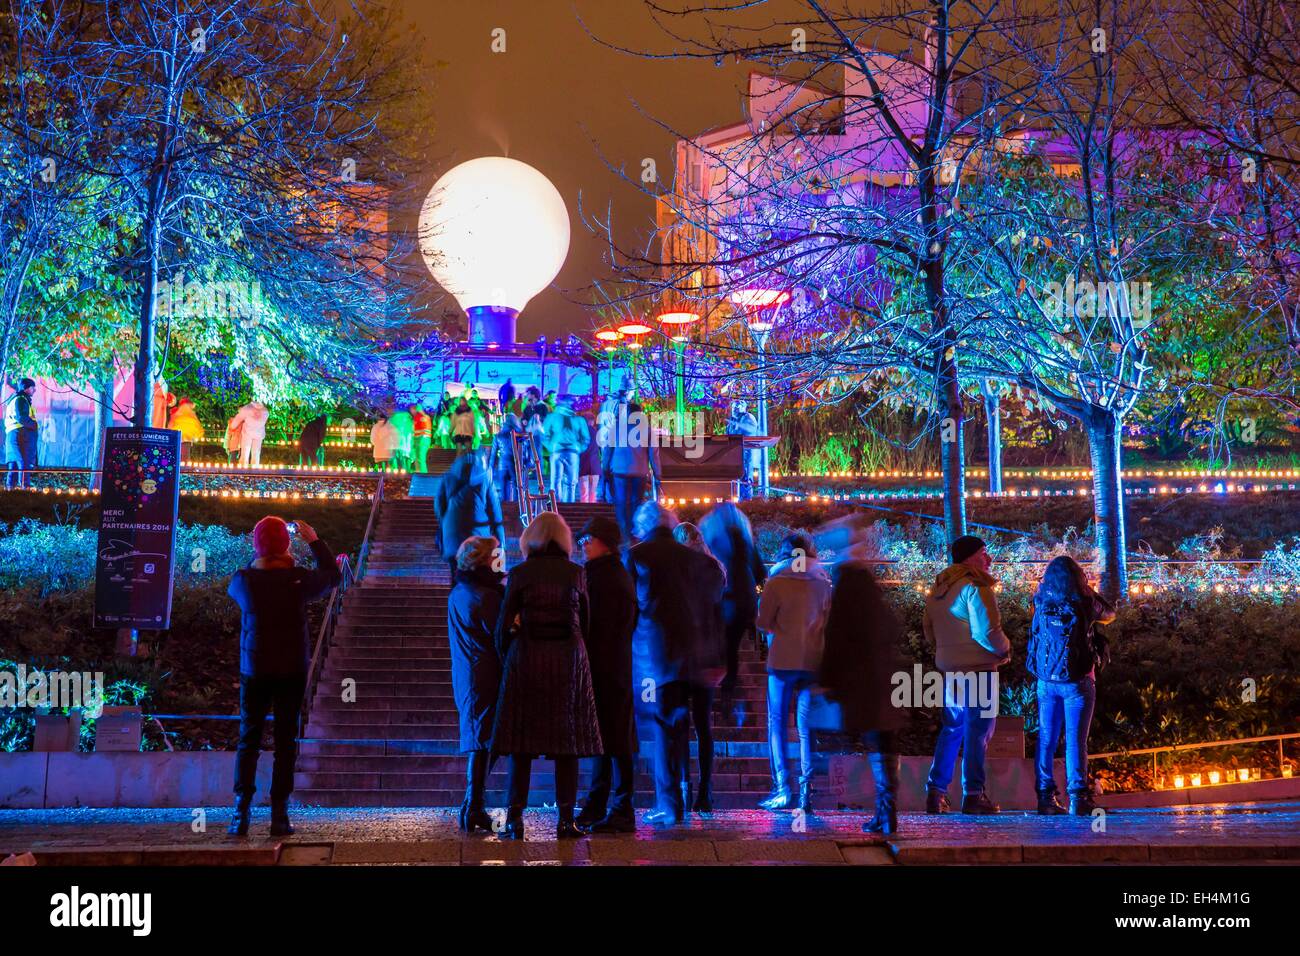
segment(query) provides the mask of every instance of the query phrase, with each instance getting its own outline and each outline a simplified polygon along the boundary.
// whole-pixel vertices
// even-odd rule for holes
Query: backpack
[[[1094,650],[1092,640],[1092,623],[1072,602],[1054,602],[1035,609],[1027,653],[1027,667],[1032,674],[1041,680],[1061,682],[1079,680],[1094,669]]]

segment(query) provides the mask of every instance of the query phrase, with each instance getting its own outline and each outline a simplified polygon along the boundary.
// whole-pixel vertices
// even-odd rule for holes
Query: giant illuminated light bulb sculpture
[[[517,314],[556,277],[566,257],[570,238],[570,220],[562,197],[546,177],[525,163],[502,157],[482,157],[456,165],[437,181],[424,202],[419,223],[421,251],[434,278],[454,296],[469,316],[469,344],[484,346],[514,345]]]

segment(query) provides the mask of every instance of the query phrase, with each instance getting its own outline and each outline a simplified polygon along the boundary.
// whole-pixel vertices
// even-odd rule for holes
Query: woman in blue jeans
[[[1095,626],[1115,620],[1115,610],[1092,589],[1081,566],[1069,556],[1060,556],[1049,562],[1035,595],[1027,666],[1036,677],[1040,727],[1038,735],[1036,770],[1039,815],[1056,815],[1068,812],[1058,801],[1053,767],[1057,746],[1064,731],[1069,814],[1089,816],[1094,806],[1087,774],[1087,739],[1095,705],[1095,671],[1105,652],[1105,641],[1095,634]]]

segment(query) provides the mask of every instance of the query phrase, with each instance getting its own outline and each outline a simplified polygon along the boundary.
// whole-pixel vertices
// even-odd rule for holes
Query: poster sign
[[[169,628],[174,576],[174,554],[179,494],[180,432],[166,429],[109,428],[106,432],[100,502],[101,513],[95,576],[95,627],[163,629]]]

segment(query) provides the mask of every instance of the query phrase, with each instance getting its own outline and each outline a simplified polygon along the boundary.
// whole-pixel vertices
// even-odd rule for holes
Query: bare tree
[[[660,200],[661,255],[624,251],[622,268],[650,294],[691,302],[705,315],[708,340],[728,349],[780,390],[803,392],[825,402],[840,402],[870,382],[882,401],[906,400],[933,410],[932,429],[940,439],[945,524],[950,538],[965,534],[964,401],[959,349],[965,320],[949,289],[955,191],[987,115],[1006,105],[987,92],[1009,101],[1027,91],[985,83],[985,77],[1004,69],[995,25],[1003,6],[998,2],[889,3],[882,12],[862,13],[855,4],[802,0],[795,19],[756,20],[770,4],[740,2],[674,9],[651,3],[675,42],[674,57],[736,58],[765,66],[769,73],[751,77],[747,122],[708,134],[683,136],[674,190]]]
[[[405,315],[399,307],[409,246],[388,223],[390,206],[403,200],[417,149],[382,112],[400,112],[414,96],[411,39],[396,39],[393,19],[380,4],[361,2],[337,9],[300,0],[105,0],[97,27],[73,37],[57,51],[67,73],[79,77],[77,108],[100,128],[88,159],[93,171],[110,182],[116,206],[111,210],[128,238],[123,267],[133,280],[138,347],[135,362],[135,423],[142,427],[150,423],[159,330],[165,337],[188,321],[195,338],[211,343],[214,315],[225,318],[223,348],[260,347],[262,359],[304,376],[338,375]],[[251,309],[212,308],[212,300],[233,285],[247,293],[255,283],[264,299]]]

